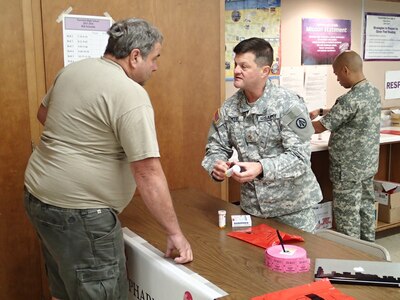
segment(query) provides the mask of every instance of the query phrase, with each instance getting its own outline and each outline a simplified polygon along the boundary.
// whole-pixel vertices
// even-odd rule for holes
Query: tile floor
[[[394,228],[380,232],[377,232],[376,237],[376,243],[383,246],[384,247],[389,251],[391,258],[392,262],[400,262],[400,227],[396,227],[398,228]]]

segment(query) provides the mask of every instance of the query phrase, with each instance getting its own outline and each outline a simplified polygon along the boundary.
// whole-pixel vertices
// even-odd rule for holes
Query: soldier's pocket
[[[261,148],[266,154],[271,149],[276,149],[276,147],[281,148],[281,141],[282,143],[279,127],[277,123],[273,121],[267,121],[265,122],[260,122],[258,128],[258,134]]]

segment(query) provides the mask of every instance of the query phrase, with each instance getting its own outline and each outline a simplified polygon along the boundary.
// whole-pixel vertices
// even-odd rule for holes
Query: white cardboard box
[[[239,227],[250,227],[252,226],[252,222],[251,217],[250,215],[231,215],[232,224],[232,228]]]
[[[377,201],[381,204],[386,205],[391,207],[389,208],[396,208],[400,207],[400,183],[391,182],[374,180],[374,188],[376,201]]]
[[[376,201],[379,202],[379,208],[378,219],[383,222],[392,223],[400,221],[400,184],[398,183],[382,181],[374,181],[374,186]]]

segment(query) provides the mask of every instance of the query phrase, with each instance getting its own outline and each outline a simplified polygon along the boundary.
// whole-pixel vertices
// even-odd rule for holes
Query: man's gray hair
[[[111,26],[107,33],[109,36],[108,43],[104,54],[110,54],[119,59],[127,57],[133,49],[139,49],[142,57],[146,58],[153,48],[156,43],[162,43],[163,39],[162,33],[155,27],[143,19],[131,18],[124,20],[118,21]]]

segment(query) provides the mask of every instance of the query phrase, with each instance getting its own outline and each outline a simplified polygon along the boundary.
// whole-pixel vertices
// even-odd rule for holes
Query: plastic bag
[[[229,232],[228,235],[229,236],[242,240],[265,249],[271,246],[278,245],[280,244],[280,242],[275,229],[265,224],[259,224],[261,225],[254,226],[246,229],[235,231]],[[305,240],[301,236],[288,234],[284,232],[280,231],[281,236],[284,242],[302,242]]]
[[[254,297],[250,300],[277,300],[275,299],[284,300],[311,300],[309,299],[318,300],[356,300],[356,299],[343,293],[332,285],[329,280],[325,279],[320,281],[319,281],[296,287],[278,291],[266,294],[261,296]]]

